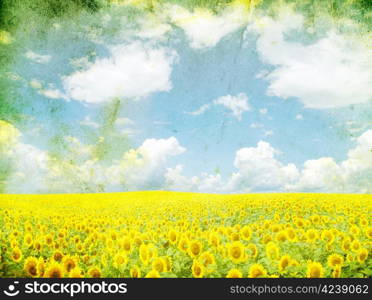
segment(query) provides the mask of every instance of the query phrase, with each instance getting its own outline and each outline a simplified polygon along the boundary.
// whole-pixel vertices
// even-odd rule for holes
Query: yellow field
[[[218,195],[162,192],[140,192],[136,193],[34,196],[0,195],[0,277],[306,277],[372,277],[372,262],[370,254],[372,243],[371,211],[372,205],[372,195],[289,194]]]

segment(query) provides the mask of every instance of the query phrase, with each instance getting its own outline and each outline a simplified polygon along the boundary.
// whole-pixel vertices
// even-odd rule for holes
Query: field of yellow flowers
[[[371,257],[372,235],[371,219],[372,195],[286,194],[219,195],[162,192],[136,192],[130,193],[70,195],[0,195],[0,277],[194,277],[198,278],[209,277],[372,277],[372,261]]]

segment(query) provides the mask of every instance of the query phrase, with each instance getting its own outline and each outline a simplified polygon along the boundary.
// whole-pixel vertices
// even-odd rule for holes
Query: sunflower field
[[[372,243],[371,211],[372,195],[285,194],[217,195],[161,192],[136,192],[132,193],[69,195],[0,195],[0,277],[120,277],[174,278],[243,277],[372,277],[372,260],[370,255]]]

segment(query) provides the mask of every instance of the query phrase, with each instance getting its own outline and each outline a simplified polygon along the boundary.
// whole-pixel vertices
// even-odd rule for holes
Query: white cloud
[[[124,136],[132,137],[138,135],[141,131],[136,129],[130,128],[126,128],[122,130],[121,129],[121,134],[126,135]]]
[[[195,115],[200,115],[207,111],[211,106],[211,104],[205,104],[203,105],[198,109],[196,111],[190,112],[186,112],[186,114]]]
[[[43,185],[46,178],[47,162],[47,157],[46,153],[31,145],[25,144],[21,141],[22,135],[18,129],[9,123],[0,120],[0,167],[3,173],[0,177],[0,188],[5,190],[8,193],[27,193],[30,191],[34,191],[39,192],[38,187]],[[4,174],[8,174],[8,176],[4,178]]]
[[[256,190],[260,191],[271,190],[286,189],[287,185],[293,183],[298,177],[299,172],[294,164],[288,164],[286,165],[277,160],[275,156],[280,153],[272,147],[268,142],[260,141],[257,145],[257,147],[243,148],[238,150],[235,157],[234,164],[238,171],[232,175],[227,186],[229,190],[237,191]]]
[[[185,112],[186,114],[195,115],[199,115],[203,114],[213,106],[222,106],[226,108],[231,111],[233,116],[237,118],[240,122],[242,115],[245,111],[249,111],[251,109],[248,102],[248,98],[246,94],[245,93],[241,93],[235,96],[229,95],[223,96],[219,98],[214,100],[210,103],[205,104],[195,111],[191,112]]]
[[[177,56],[175,52],[167,48],[159,47],[155,48],[148,45],[136,42],[131,44],[112,47],[109,49],[111,54],[108,58],[102,58],[98,59],[85,70],[76,72],[68,76],[63,79],[63,85],[67,96],[72,99],[92,103],[99,103],[109,101],[115,98],[122,98],[139,99],[145,97],[154,92],[169,91],[172,87],[170,79],[173,64]]]
[[[295,117],[296,120],[303,120],[303,115],[301,114],[297,114]]]
[[[66,99],[66,97],[60,90],[56,89],[44,89],[46,90],[41,89],[40,91],[39,89],[39,94],[40,94],[48,98],[55,99]]]
[[[288,192],[308,192],[359,193],[372,193],[372,188],[370,184],[372,177],[372,130],[368,130],[356,139],[356,146],[348,152],[347,160],[337,163],[332,157],[323,157],[305,161],[302,168],[298,169],[293,163],[283,164],[276,156],[281,153],[272,147],[269,143],[261,141],[254,147],[241,148],[236,152],[234,165],[237,170],[232,176],[224,180],[220,175],[204,174],[200,176],[188,177],[182,174],[183,166],[179,165],[174,168],[168,168],[165,177],[165,187],[172,190],[206,192],[227,192],[232,193],[269,191]]]
[[[278,158],[281,153],[266,141],[261,141],[254,147],[241,148],[236,152],[234,163],[236,170],[230,177],[224,178],[219,174],[202,173],[201,175],[188,177],[183,174],[183,165],[172,167],[170,159],[179,155],[186,151],[175,137],[164,139],[147,139],[137,148],[123,151],[122,158],[112,161],[100,161],[96,154],[96,145],[86,145],[75,137],[65,137],[65,154],[58,158],[34,146],[22,142],[22,135],[17,129],[8,123],[0,121],[0,167],[9,171],[9,175],[0,183],[0,187],[7,192],[17,193],[78,192],[92,192],[161,189],[201,192],[223,192],[234,193],[239,192],[282,191],[371,193],[372,165],[372,130],[366,131],[356,139],[355,145],[347,154],[347,158],[339,163],[329,156],[305,161],[302,168],[298,169],[293,163],[283,163]]]
[[[190,191],[208,193],[224,192],[224,183],[222,179],[220,174],[210,174],[204,173],[200,176],[187,177],[182,174],[183,170],[183,165],[178,165],[173,168],[168,168],[165,174],[165,188],[170,190],[181,191]]]
[[[39,80],[35,79],[32,79],[29,83],[32,88],[37,89],[42,89],[42,84]]]
[[[144,142],[138,150],[145,158],[152,162],[157,162],[155,163],[164,162],[165,157],[179,155],[185,151],[185,148],[180,145],[178,141],[175,137],[171,137],[167,139],[148,139],[144,141]]]
[[[85,120],[80,121],[80,125],[86,126],[94,128],[99,128],[100,126],[97,122],[93,121],[90,116],[87,116],[83,119]]]
[[[51,58],[51,56],[49,55],[41,55],[29,50],[29,51],[26,52],[25,56],[29,59],[37,63],[44,64],[49,62]]]
[[[183,169],[183,165],[177,165],[176,167],[172,168],[167,168],[167,170],[165,174],[165,185],[168,189],[178,191],[190,191],[194,190],[195,183],[193,182],[194,180],[187,177],[182,174]]]
[[[128,151],[123,155],[123,159],[110,167],[107,170],[108,177],[113,179],[112,184],[121,185],[129,190],[148,189],[160,189],[164,186],[165,176],[167,169],[167,162],[170,157],[182,154],[186,149],[181,146],[176,138],[172,137],[167,139],[146,139],[139,148]]]
[[[319,159],[313,160],[309,160],[304,163],[304,167],[301,173],[300,180],[295,185],[297,190],[306,191],[320,191],[324,190],[326,186],[330,187],[336,184],[340,184],[339,180],[341,175],[341,170],[333,158],[328,157],[324,157]]]
[[[341,166],[345,170],[347,174],[350,174],[370,169],[372,170],[372,130],[368,130],[358,137],[356,141],[357,143],[356,147],[352,149],[348,152],[348,159],[342,162]]]
[[[132,34],[140,38],[149,39],[155,40],[153,39],[163,40],[172,29],[170,25],[166,23],[162,20],[161,16],[154,16],[153,14],[149,14],[144,17],[143,17],[138,20],[140,28],[140,29],[133,32]],[[128,35],[127,31],[124,35]]]
[[[165,8],[170,18],[172,23],[183,29],[190,42],[190,46],[196,49],[200,49],[214,47],[221,39],[247,24],[248,20],[248,8],[243,4],[239,5],[237,4],[226,8],[219,14],[215,14],[209,10],[205,9],[196,9],[192,12],[180,6],[174,5],[170,5]]]
[[[126,117],[122,118],[118,118],[115,122],[115,124],[119,126],[130,125],[134,125],[134,121],[128,118],[124,118]]]
[[[271,130],[268,130],[264,132],[264,136],[267,137],[271,136],[275,133]]]
[[[242,93],[241,93],[236,96],[233,96],[229,95],[221,97],[212,102],[216,105],[221,105],[225,107],[230,110],[231,110],[232,114],[239,120],[241,120],[242,114],[243,112],[251,110],[250,109],[250,107],[248,103],[248,98],[246,94]]]
[[[259,35],[256,49],[264,62],[275,66],[274,70],[264,77],[270,82],[268,94],[286,99],[292,97],[298,98],[307,108],[324,109],[347,106],[353,104],[365,103],[372,99],[372,55],[366,46],[356,40],[349,39],[338,33],[329,31],[327,35],[308,45],[297,42],[287,41],[286,36],[294,32],[303,32],[303,20],[302,16],[289,11],[283,11],[276,20],[266,17],[262,21],[265,25],[257,28]]]
[[[57,157],[32,145],[23,143],[21,139],[22,135],[16,128],[6,122],[0,121],[0,167],[4,170],[9,168],[9,173],[4,182],[0,181],[0,188],[5,187],[5,191],[15,193],[86,192],[102,192],[131,190],[160,189],[164,187],[169,158],[182,154],[185,150],[173,136],[167,139],[146,139],[141,146],[136,149],[131,149],[123,152],[121,160],[108,162],[100,161],[97,156],[96,145],[86,145],[75,137],[69,136],[65,137],[65,152],[61,157]]]
[[[253,123],[249,125],[251,126],[250,127],[255,129],[259,128],[263,128],[265,126],[263,124],[259,123]]]
[[[371,185],[372,175],[372,130],[368,130],[356,139],[356,146],[348,152],[347,159],[339,163],[335,162],[333,158],[327,157],[306,161],[299,180],[291,189],[299,191],[347,192],[353,193],[356,192],[371,193],[372,189]]]
[[[266,115],[268,111],[268,109],[267,108],[263,108],[259,110],[259,113],[263,115]]]
[[[154,125],[165,126],[169,125],[172,123],[167,121],[161,121],[157,120],[153,122]]]
[[[66,95],[62,92],[59,90],[55,88],[53,84],[49,84],[47,89],[43,87],[44,83],[40,81],[34,78],[35,79],[30,80],[29,84],[32,88],[36,90],[38,94],[42,95],[45,97],[53,99],[67,99]]]

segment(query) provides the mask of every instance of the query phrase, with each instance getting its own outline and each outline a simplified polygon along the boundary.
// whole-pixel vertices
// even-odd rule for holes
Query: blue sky
[[[25,38],[24,46],[11,70],[19,77],[12,83],[16,92],[28,102],[23,111],[28,121],[16,129],[23,133],[16,147],[28,145],[34,149],[42,162],[37,167],[36,192],[80,191],[77,186],[71,185],[65,167],[73,174],[95,174],[82,178],[91,184],[90,191],[97,191],[96,186],[106,186],[105,191],[156,189],[169,189],[208,192],[295,191],[368,192],[371,173],[371,81],[370,55],[363,44],[354,37],[338,31],[327,23],[314,32],[305,31],[302,14],[287,7],[281,8],[274,17],[263,14],[255,20],[247,19],[238,7],[213,15],[170,6],[162,13],[167,16],[134,29],[120,27],[127,14],[124,9],[109,10],[98,16],[83,16],[74,23],[65,20],[48,30],[46,36]],[[51,158],[58,147],[70,147],[71,137],[75,139],[70,159],[74,162],[67,167],[63,157],[57,162]],[[121,104],[112,127],[105,130],[102,121],[107,110],[113,107],[116,98]],[[102,137],[111,154],[103,160],[93,156]],[[13,177],[9,184],[9,192],[28,192],[30,184],[16,188],[17,178]],[[244,108],[234,112],[230,105],[236,105],[239,100]],[[128,158],[128,152],[138,156],[138,165]],[[190,15],[197,21],[183,21]],[[63,141],[56,147],[56,139]],[[66,183],[58,186],[54,181]],[[50,169],[59,171],[52,175]]]

